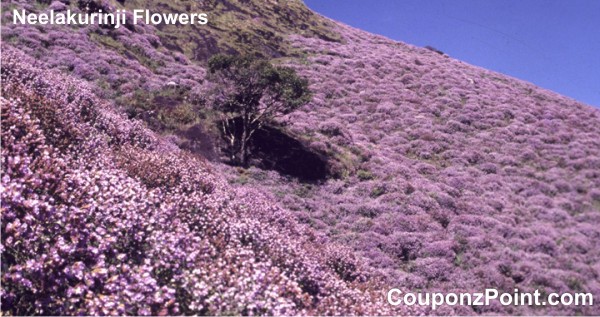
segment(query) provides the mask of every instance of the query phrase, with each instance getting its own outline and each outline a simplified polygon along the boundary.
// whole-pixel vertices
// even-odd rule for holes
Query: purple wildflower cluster
[[[130,121],[112,111],[111,106],[98,99],[86,84],[49,70],[12,48],[2,47],[2,160],[3,168],[1,196],[2,268],[2,311],[9,315],[75,315],[257,314],[391,314],[374,281],[367,282],[368,270],[348,250],[334,244],[305,226],[298,225],[291,214],[275,206],[255,191],[232,188],[213,174],[211,165],[200,158],[185,153],[143,128],[139,122]]]
[[[139,25],[113,30],[95,26],[77,27],[3,25],[2,80],[2,312],[17,314],[386,314],[390,308],[375,291],[399,286],[410,290],[462,292],[494,287],[504,291],[590,292],[600,299],[600,111],[524,82],[458,61],[429,49],[413,47],[332,22],[345,40],[336,42],[292,35],[287,38],[301,58],[281,58],[311,80],[313,101],[287,118],[288,129],[322,153],[328,153],[337,178],[318,184],[297,183],[272,171],[240,170],[207,162],[176,147],[148,131],[140,122],[126,120],[91,93],[109,99],[142,90],[155,91],[172,82],[197,92],[205,70],[174,49],[163,46],[154,26]],[[440,307],[438,314],[600,314],[597,305],[590,307]],[[65,9],[68,1],[52,1],[49,6],[29,1],[3,2],[3,20],[11,18],[9,6],[34,12]],[[44,69],[57,68],[94,83],[89,85]],[[37,65],[10,48],[11,44],[42,63]],[[243,186],[231,188],[222,177]],[[94,0],[108,11],[111,4]],[[335,243],[355,249],[351,252]]]
[[[165,48],[157,34],[156,26],[146,24],[128,25],[115,29],[94,24],[79,26],[47,25],[37,27],[12,23],[12,9],[23,10],[33,13],[40,13],[52,10],[59,12],[69,10],[79,12],[91,6],[104,12],[114,12],[116,7],[106,0],[93,1],[53,1],[49,4],[27,1],[13,1],[3,4],[3,21],[10,19],[11,23],[3,23],[2,40],[20,48],[25,53],[45,62],[48,67],[57,68],[94,83],[93,89],[99,94],[110,99],[120,96],[127,96],[136,90],[153,91],[164,87],[166,83],[173,82],[182,87],[192,88],[198,85],[205,72],[204,68],[190,62],[183,53]],[[132,17],[128,16],[128,21],[132,21]]]
[[[290,59],[288,63],[309,79],[315,94],[313,102],[289,117],[290,129],[299,135],[309,135],[315,144],[336,154],[347,168],[346,177],[315,186],[291,182],[274,174],[254,178],[251,170],[248,185],[270,189],[274,197],[290,210],[295,210],[299,219],[336,240],[352,247],[366,258],[370,266],[386,276],[388,285],[435,291],[479,291],[489,286],[511,292],[515,287],[523,291],[562,292],[586,291],[600,298],[600,199],[600,111],[513,78],[472,66],[428,50],[399,43],[339,24],[345,43],[336,43],[298,36],[289,37],[294,46],[308,55],[303,63]],[[600,313],[596,307],[549,307],[543,308],[491,306],[475,312],[546,314]],[[473,314],[470,307],[465,310],[446,310],[442,313]]]

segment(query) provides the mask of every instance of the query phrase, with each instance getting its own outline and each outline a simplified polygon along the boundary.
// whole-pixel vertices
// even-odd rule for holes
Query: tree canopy
[[[212,99],[209,104],[221,114],[220,123],[221,132],[228,142],[231,161],[236,164],[246,165],[248,160],[249,152],[248,146],[255,132],[268,122],[290,113],[310,101],[311,95],[306,79],[298,76],[293,68],[281,66],[276,66],[266,60],[247,56],[235,56],[219,54],[210,58],[208,65],[209,71],[208,80],[214,84],[211,90]]]

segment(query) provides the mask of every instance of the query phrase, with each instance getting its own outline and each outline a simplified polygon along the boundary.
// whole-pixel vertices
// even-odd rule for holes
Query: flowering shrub
[[[319,34],[341,34],[343,41],[280,34],[299,58],[282,57],[282,62],[310,80],[313,101],[286,117],[290,131],[306,137],[315,148],[335,155],[336,178],[310,187],[272,171],[247,170],[241,177],[239,171],[190,156],[148,132],[140,122],[124,120],[91,94],[91,90],[106,98],[136,99],[136,92],[161,91],[170,80],[197,95],[204,68],[167,44],[153,26],[129,25],[116,31],[89,27],[74,28],[3,25],[2,176],[2,311],[11,314],[233,314],[311,314],[388,313],[370,290],[401,286],[413,290],[478,292],[487,287],[549,292],[584,291],[600,297],[600,114],[598,110],[518,80],[460,62],[427,49],[414,47],[329,21],[337,29]],[[475,310],[470,307],[441,307],[442,314],[600,314],[598,307],[504,307],[496,305]],[[205,44],[184,53],[202,57],[221,39],[208,34]],[[93,82],[91,86],[39,69],[54,67]],[[24,1],[1,3],[34,12],[50,8]],[[35,67],[10,49],[11,44],[46,64]],[[184,108],[156,115],[188,117]],[[275,201],[294,213],[288,213],[270,203]],[[338,248],[333,242],[344,244],[356,252]],[[4,9],[2,19],[10,19],[11,10]],[[255,188],[270,197],[265,198],[247,188]],[[233,190],[224,179],[241,186]],[[54,0],[51,8],[65,8]],[[297,223],[309,224],[315,232]],[[372,285],[381,276],[383,284]]]
[[[11,47],[2,47],[2,160],[3,168],[1,196],[2,225],[2,311],[6,314],[75,315],[260,314],[387,314],[392,313],[375,292],[379,287],[365,282],[369,272],[348,250],[327,242],[326,238],[295,222],[293,217],[253,190],[234,190],[213,174],[209,164],[158,138],[136,123],[114,113],[110,106],[97,98],[86,84],[45,69]]]
[[[165,49],[157,33],[155,26],[142,24],[135,25],[129,24],[117,29],[101,27],[97,25],[76,26],[46,25],[42,28],[26,25],[3,23],[2,40],[17,46],[27,54],[45,62],[49,67],[58,68],[90,81],[97,83],[92,89],[110,99],[121,96],[127,97],[132,91],[131,87],[149,92],[164,87],[166,83],[173,81],[184,87],[192,88],[199,85],[199,79],[204,78],[205,68],[192,63],[179,52]],[[2,4],[4,14],[3,19],[12,19],[12,9],[39,13],[51,10],[66,10],[68,5],[72,12],[105,10],[103,12],[113,12],[116,8],[110,1],[87,0],[85,1],[54,1],[49,5],[40,2],[36,5],[23,1],[16,2],[7,3]],[[133,19],[132,12],[128,11],[127,23],[132,23]]]
[[[297,195],[300,185],[275,175],[266,181],[251,179],[247,185],[271,189],[281,203],[297,213],[299,219],[328,234],[336,240],[351,246],[367,259],[367,263],[385,277],[387,285],[435,291],[477,291],[493,285],[508,290],[542,288],[547,292],[580,289],[600,297],[600,271],[581,268],[600,258],[599,229],[591,227],[600,220],[598,192],[600,181],[597,162],[600,155],[600,111],[528,84],[457,61],[432,51],[398,43],[338,24],[338,32],[344,36],[346,42],[336,43],[292,35],[289,40],[299,50],[310,52],[307,63],[287,62],[309,80],[314,93],[313,101],[294,114],[289,127],[310,135],[314,142],[326,144],[353,162],[342,180],[331,180],[313,189],[312,195]],[[534,310],[524,307],[492,306],[486,312],[537,314],[599,313],[597,307],[548,307]],[[510,273],[489,263],[508,258],[514,268]],[[444,312],[465,314],[464,308],[449,308]],[[362,156],[351,148],[367,149],[368,155]]]

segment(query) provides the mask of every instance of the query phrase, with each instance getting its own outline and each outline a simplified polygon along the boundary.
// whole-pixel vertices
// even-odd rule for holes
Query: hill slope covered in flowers
[[[247,178],[250,185],[260,184],[271,190],[274,198],[296,212],[300,219],[359,252],[394,285],[415,289],[454,291],[466,290],[477,291],[490,286],[510,293],[516,288],[522,291],[563,292],[587,291],[600,296],[600,119],[599,110],[507,76],[469,65],[433,51],[396,42],[339,24],[337,30],[346,42],[339,43],[297,36],[289,37],[292,44],[306,52],[305,61],[287,61],[309,79],[316,93],[312,103],[289,117],[291,130],[312,140],[312,146],[333,153],[340,153],[346,168],[345,176],[318,184],[304,184],[255,170]],[[476,312],[527,313],[599,313],[598,306],[548,308],[498,307],[474,307]],[[232,182],[240,176],[231,175]]]
[[[84,83],[47,70],[12,48],[4,47],[2,57],[2,291],[2,313],[21,315],[189,314],[381,314],[390,312],[376,295],[373,283],[366,284],[367,272],[348,250],[327,242],[325,238],[300,225],[289,214],[250,190],[231,188],[211,172],[211,167],[204,160],[181,151],[134,122],[114,113],[110,105],[98,99]]]
[[[8,61],[2,81],[15,82],[3,91],[3,196],[3,284],[16,287],[3,292],[3,306],[33,295],[22,290],[34,285],[42,307],[55,291],[62,300],[42,312],[72,313],[129,308],[128,313],[194,312],[317,313],[385,312],[382,305],[366,299],[364,307],[353,305],[372,295],[362,280],[384,279],[378,290],[390,287],[447,292],[480,291],[490,286],[503,291],[590,292],[600,299],[600,111],[519,80],[460,62],[437,52],[385,39],[315,15],[295,0],[290,8],[272,1],[268,11],[233,0],[213,2],[220,28],[181,34],[147,25],[118,29],[14,26],[3,24],[3,59]],[[204,58],[215,52],[242,52],[249,47],[294,68],[310,80],[314,100],[287,118],[287,132],[328,156],[337,176],[310,183],[259,168],[235,169],[217,162],[206,162],[153,135],[141,122],[131,122],[115,114],[89,91],[107,100],[126,100],[163,90],[166,83],[173,80],[194,98],[205,74]],[[439,313],[600,314],[599,307],[443,307]],[[9,6],[39,11],[77,6],[77,2],[45,2],[15,1],[4,5],[3,22],[10,17]],[[176,115],[178,107],[161,95],[161,107],[143,109],[157,117],[141,116],[148,126]],[[5,57],[6,44],[46,63],[38,67],[17,62],[12,51]],[[79,82],[39,69],[53,67],[90,82],[89,90]],[[290,18],[304,16],[312,23],[299,29]],[[60,235],[47,237],[48,223],[57,222]],[[6,246],[5,241],[16,243],[27,234],[33,245]],[[356,260],[346,251],[335,252],[334,242],[354,249]],[[108,9],[122,6],[115,1],[92,1]],[[42,88],[24,83],[28,77],[45,82]],[[256,201],[250,186],[268,197]],[[247,284],[258,277],[266,279],[261,286]],[[56,273],[42,275],[41,262]],[[33,306],[17,312],[28,313],[39,309]],[[80,100],[72,91],[81,91],[86,96]],[[224,30],[237,24],[228,38]],[[164,8],[163,0],[150,3]]]

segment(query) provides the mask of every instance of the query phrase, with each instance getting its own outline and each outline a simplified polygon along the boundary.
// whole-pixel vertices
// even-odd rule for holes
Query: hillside
[[[250,174],[248,185],[270,187],[274,199],[296,212],[301,220],[338,241],[351,246],[387,277],[390,284],[416,289],[455,291],[480,289],[486,285],[507,291],[539,289],[562,292],[585,290],[596,294],[600,291],[598,278],[600,198],[600,111],[513,78],[472,66],[428,50],[399,43],[338,24],[337,30],[347,43],[336,43],[294,36],[290,40],[308,53],[307,63],[290,62],[304,75],[311,79],[316,93],[312,103],[289,119],[296,134],[311,136],[314,146],[344,154],[349,166],[346,177],[316,185],[289,182],[273,173],[256,177]],[[476,312],[527,313],[575,313],[577,308],[526,310],[522,307],[489,307],[486,312],[475,306]],[[599,312],[596,307],[583,312]]]
[[[371,275],[349,251],[296,222],[290,214],[263,198],[261,194],[247,189],[233,189],[212,172],[208,163],[179,150],[136,123],[114,113],[110,105],[96,98],[84,83],[44,69],[18,51],[5,47],[2,56],[2,152],[3,162],[2,191],[2,312],[17,315],[84,315],[247,314],[288,315],[299,314],[390,314],[389,310],[375,294],[374,283],[365,283]]]
[[[3,3],[2,62],[2,189],[2,310],[15,314],[129,313],[379,314],[391,313],[380,292],[394,286],[413,291],[476,292],[492,287],[505,291],[590,292],[600,299],[600,111],[525,82],[467,64],[437,52],[394,41],[358,30],[315,14],[298,1],[174,1],[72,1]],[[217,52],[258,54],[294,68],[310,82],[314,100],[281,122],[283,131],[307,149],[326,156],[327,171],[308,179],[258,167],[234,168],[220,162],[205,112],[199,102],[207,57]],[[86,10],[90,3],[106,9],[144,7],[162,11],[202,10],[213,14],[208,28],[184,29],[134,25],[120,29],[16,26],[9,24],[11,7],[34,11],[69,8]],[[599,307],[509,307],[494,305],[486,307],[441,307],[436,314],[600,314]],[[305,156],[293,156],[296,160],[284,164],[304,166]],[[23,301],[39,298],[34,306],[23,305]]]

